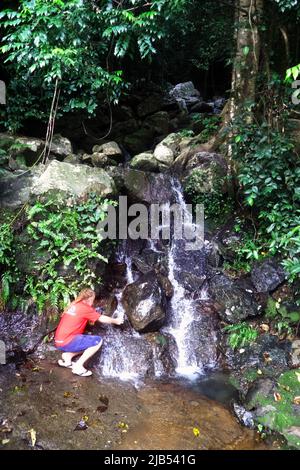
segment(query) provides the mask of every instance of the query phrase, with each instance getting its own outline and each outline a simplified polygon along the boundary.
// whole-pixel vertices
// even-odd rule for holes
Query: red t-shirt
[[[55,340],[56,346],[63,346],[69,343],[75,336],[84,332],[87,322],[90,321],[94,322],[98,320],[101,315],[94,308],[87,304],[82,301],[75,303],[73,302],[63,314],[59,324],[56,330],[55,336]]]

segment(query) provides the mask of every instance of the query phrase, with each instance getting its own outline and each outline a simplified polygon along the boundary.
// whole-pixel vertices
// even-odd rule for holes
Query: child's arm
[[[120,325],[124,323],[124,320],[121,318],[112,318],[108,316],[104,315],[101,315],[98,320],[100,323],[109,324]]]

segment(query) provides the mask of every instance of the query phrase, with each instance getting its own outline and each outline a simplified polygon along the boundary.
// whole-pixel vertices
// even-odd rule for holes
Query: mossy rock
[[[260,379],[253,383],[246,397],[246,409],[253,410],[253,416],[256,423],[261,425],[284,436],[289,447],[300,449],[300,368],[282,373],[279,377],[277,381],[270,379]]]

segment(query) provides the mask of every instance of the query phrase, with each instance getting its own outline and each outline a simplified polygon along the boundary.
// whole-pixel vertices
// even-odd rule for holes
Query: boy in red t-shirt
[[[74,374],[86,377],[92,375],[91,371],[85,369],[84,364],[90,358],[100,349],[103,339],[99,336],[83,334],[88,321],[98,321],[102,323],[120,325],[123,323],[123,319],[116,319],[100,314],[96,309],[92,307],[95,299],[95,292],[91,289],[83,289],[73,303],[67,308],[63,314],[55,334],[55,345],[58,350],[63,351],[62,358],[57,363],[63,367],[71,368]],[[72,358],[82,353],[80,358],[74,363],[72,363]]]

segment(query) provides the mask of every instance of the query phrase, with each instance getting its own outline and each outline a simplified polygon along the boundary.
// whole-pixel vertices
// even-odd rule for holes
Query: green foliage
[[[253,246],[248,247],[249,258],[259,259],[259,252],[265,252],[270,255],[281,253],[285,258],[284,264],[293,279],[299,272],[299,251],[300,241],[298,228],[300,224],[300,171],[299,160],[292,143],[285,134],[272,128],[265,122],[259,123],[247,121],[246,115],[240,115],[233,127],[235,135],[232,147],[233,155],[237,162],[238,170],[238,176],[244,200],[244,204],[253,210],[259,228]]]
[[[258,335],[257,330],[247,323],[243,322],[238,324],[225,326],[224,331],[230,334],[228,339],[230,347],[234,350],[245,346],[253,342],[257,339]]]
[[[77,203],[70,199],[64,207],[59,201],[38,202],[27,211],[29,222],[27,230],[29,236],[38,242],[37,249],[42,255],[45,251],[51,255],[48,260],[40,267],[38,275],[29,276],[26,280],[25,289],[34,300],[40,313],[46,305],[62,310],[83,285],[94,287],[95,281],[99,284],[100,278],[96,279],[95,268],[95,261],[108,262],[102,254],[102,241],[97,231],[97,226],[99,222],[104,220],[106,207],[113,202],[93,194],[88,199]],[[72,273],[69,277],[62,274],[67,270]]]
[[[292,335],[294,331],[293,330],[300,321],[300,311],[289,311],[283,304],[282,306],[280,301],[276,301],[271,297],[269,297],[265,311],[266,317],[273,321],[274,321],[274,325],[277,330],[279,335],[285,334]]]
[[[195,122],[200,122],[203,127],[203,129],[197,137],[197,142],[200,143],[205,143],[209,141],[217,132],[220,126],[221,120],[222,119],[218,116],[212,115],[214,116],[207,116],[199,114],[201,115],[194,117]]]
[[[3,308],[9,301],[12,308],[16,308],[24,301],[19,294],[15,295],[15,289],[20,281],[21,276],[17,268],[20,256],[24,256],[24,250],[29,252],[27,263],[29,275],[25,275],[22,271],[22,290],[34,300],[39,313],[46,309],[53,312],[63,309],[82,287],[89,286],[93,287],[101,282],[100,278],[96,276],[95,267],[99,262],[107,263],[107,259],[103,253],[109,254],[112,246],[100,238],[97,229],[97,224],[105,219],[107,205],[116,203],[107,199],[103,199],[93,193],[87,198],[75,202],[72,198],[63,203],[58,200],[38,201],[32,206],[27,209],[27,241],[20,244],[20,238],[13,230],[9,223],[2,224],[0,231],[0,266],[2,274],[1,281],[1,304]],[[31,269],[30,246],[33,246],[39,260]]]
[[[186,193],[192,200],[193,204],[203,204],[205,213],[205,218],[216,220],[223,214],[228,211],[231,206],[228,198],[224,195],[223,190],[225,179],[218,175],[217,167],[212,164],[211,165],[209,170],[203,169],[197,169],[193,170],[187,179],[184,184],[184,189]]]
[[[293,448],[299,449],[300,445],[299,438],[296,433],[291,433],[290,430],[299,428],[299,415],[294,408],[300,405],[295,405],[295,397],[299,397],[300,391],[300,382],[299,384],[300,371],[296,369],[287,371],[280,375],[274,391],[268,396],[261,393],[256,396],[254,406],[257,408],[264,409],[267,411],[256,418],[257,423],[271,430],[282,434],[286,439],[289,446]],[[276,393],[279,399],[274,400],[274,393]]]
[[[73,0],[20,0],[18,10],[5,10],[0,13],[3,28],[5,32],[0,50],[4,56],[12,77],[9,83],[7,93],[8,99],[6,116],[2,123],[15,132],[24,120],[32,117],[46,120],[48,115],[56,82],[59,82],[60,98],[59,114],[80,110],[87,115],[93,115],[97,108],[100,98],[116,102],[124,88],[124,81],[122,77],[121,60],[125,55],[132,56],[138,51],[141,59],[146,59],[156,52],[156,43],[162,40],[166,33],[164,24],[172,20],[174,14],[185,7],[186,1],[154,0],[145,7],[144,0],[126,0],[119,3],[108,0],[102,1],[100,6],[95,1]],[[115,57],[114,67],[111,66],[111,55]]]

